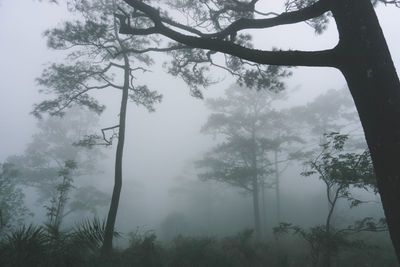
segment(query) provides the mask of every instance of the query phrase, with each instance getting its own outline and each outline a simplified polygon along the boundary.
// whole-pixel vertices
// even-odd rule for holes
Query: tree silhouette
[[[150,111],[154,111],[154,104],[161,101],[161,95],[144,85],[136,84],[137,72],[148,71],[147,66],[152,64],[151,57],[139,54],[133,54],[134,49],[142,49],[144,45],[158,41],[151,38],[131,36],[121,38],[118,33],[119,25],[116,16],[119,7],[123,2],[115,0],[108,1],[69,1],[71,11],[79,15],[79,20],[64,23],[61,27],[48,30],[45,34],[50,48],[70,51],[67,60],[68,64],[64,63],[60,64],[55,63],[43,71],[38,83],[45,88],[44,92],[54,94],[56,98],[44,101],[36,105],[33,112],[39,118],[43,112],[52,115],[63,115],[65,109],[74,104],[86,107],[98,113],[102,112],[105,107],[98,102],[90,93],[94,91],[100,91],[106,89],[111,89],[122,93],[119,117],[119,124],[102,129],[102,135],[90,135],[78,144],[92,146],[101,143],[107,145],[111,145],[114,138],[117,138],[117,143],[115,167],[115,180],[111,203],[107,219],[102,254],[108,254],[112,249],[112,242],[122,183],[122,164],[128,100],[145,107]],[[148,22],[144,19],[138,25],[147,26]],[[112,131],[111,137],[106,136]]]
[[[271,153],[278,152],[282,143],[293,141],[300,141],[299,137],[292,136],[278,124],[284,125],[278,111],[274,110],[273,103],[284,96],[273,90],[281,90],[284,86],[282,82],[278,88],[270,88],[258,91],[233,86],[227,89],[224,97],[207,100],[207,104],[212,112],[201,131],[222,138],[222,141],[206,154],[203,159],[197,162],[197,166],[203,170],[199,177],[205,180],[211,179],[244,189],[252,195],[253,201],[255,234],[258,239],[261,235],[260,198],[264,192],[262,187],[276,185],[276,180],[271,179],[271,174],[276,171],[277,158],[271,158]],[[280,79],[280,76],[275,76],[271,74],[270,79]]]

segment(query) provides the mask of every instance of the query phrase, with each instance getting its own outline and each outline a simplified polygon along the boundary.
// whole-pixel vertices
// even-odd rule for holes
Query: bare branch
[[[106,131],[112,130],[120,127],[118,126],[120,125],[116,125],[114,126],[101,129],[103,140],[105,141],[106,145],[112,145],[112,141],[115,136],[115,132],[110,138],[107,139],[106,135],[105,134]]]

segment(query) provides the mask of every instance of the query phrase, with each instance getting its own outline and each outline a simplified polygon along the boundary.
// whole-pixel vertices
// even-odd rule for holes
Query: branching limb
[[[115,133],[114,132],[110,138],[108,138],[106,137],[106,133],[104,132],[111,130],[118,128],[119,128],[119,125],[116,125],[114,126],[101,129],[103,139],[106,145],[112,145],[112,141],[114,137],[116,137],[117,134]]]
[[[158,33],[187,46],[225,53],[253,62],[261,64],[295,66],[324,66],[337,67],[339,64],[335,49],[319,51],[266,51],[247,48],[228,41],[211,38],[204,38],[186,35],[166,27],[162,22],[157,12],[152,9],[152,13],[156,13],[155,25],[150,32],[145,29],[136,29],[131,27],[125,23],[121,23],[120,33],[125,34],[131,34],[135,35],[142,34],[153,34]],[[145,5],[143,2],[141,5]]]
[[[173,21],[169,19],[162,18],[158,10],[138,0],[123,0],[129,5],[143,12],[154,22],[155,26],[147,29],[135,29],[143,32],[144,30],[153,31],[157,31],[158,28],[166,26],[162,25],[165,20],[168,24],[189,32],[198,35],[199,37],[223,39],[242,30],[249,29],[263,29],[282,25],[298,23],[320,16],[329,10],[329,6],[328,1],[321,0],[305,8],[295,11],[283,13],[272,18],[258,19],[240,19],[234,22],[221,31],[219,32],[207,34]],[[129,26],[125,24],[124,26]]]
[[[131,54],[129,53],[137,54],[141,54],[149,52],[170,52],[176,50],[187,49],[190,47],[183,45],[172,45],[172,46],[160,48],[158,47],[153,47],[142,49],[128,48],[124,51],[121,51],[113,55],[114,58],[124,53],[125,54]]]

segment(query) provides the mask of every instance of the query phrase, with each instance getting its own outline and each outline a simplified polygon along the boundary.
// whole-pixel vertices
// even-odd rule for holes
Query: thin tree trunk
[[[116,153],[115,170],[115,180],[113,192],[109,211],[107,219],[104,240],[102,248],[102,255],[106,255],[112,252],[112,242],[119,203],[120,196],[122,185],[122,169],[123,153],[125,138],[126,122],[127,104],[129,95],[130,77],[130,65],[128,56],[124,53],[123,52],[124,66],[124,82],[121,101],[120,110],[119,128],[118,137],[118,141]],[[124,52],[125,48],[118,36],[118,27],[114,18],[114,25],[116,41],[118,42],[121,49]],[[114,8],[116,11],[115,0],[114,2]]]
[[[278,225],[281,220],[281,212],[280,193],[280,178],[278,162],[278,151],[276,150],[274,150],[274,160],[275,178],[275,182],[276,200],[276,213]]]
[[[259,187],[258,182],[257,175],[255,175],[252,180],[253,194],[253,203],[254,217],[255,235],[257,240],[259,240],[261,236],[261,231],[260,216],[259,197]]]
[[[120,196],[122,185],[122,168],[123,152],[125,137],[126,117],[127,105],[129,89],[129,64],[125,62],[128,66],[125,65],[124,76],[124,85],[122,95],[120,110],[119,130],[118,135],[118,142],[116,151],[115,170],[115,179],[113,192],[109,211],[106,224],[104,240],[102,248],[102,255],[106,255],[112,252],[112,241],[114,233],[115,224],[118,208]]]
[[[251,163],[254,174],[252,179],[252,183],[253,205],[254,217],[255,235],[257,240],[259,240],[261,236],[261,228],[260,217],[259,196],[259,183],[258,179],[257,160],[257,155],[256,150],[257,152],[256,140],[255,131],[253,128],[252,137],[252,163]]]
[[[357,108],[371,154],[377,179],[377,183],[389,229],[390,234],[397,256],[400,262],[400,148],[400,83],[391,56],[374,10],[370,0],[359,0],[355,1],[341,0],[331,1],[333,7],[332,11],[338,27],[340,40],[338,46],[339,51],[338,55],[343,63],[339,67],[345,77]]]
[[[332,243],[331,234],[331,223],[332,217],[339,195],[341,188],[337,188],[332,199],[331,192],[332,192],[332,188],[326,181],[327,189],[327,195],[329,208],[328,215],[326,220],[325,229],[326,238],[325,243],[326,248],[324,258],[324,266],[326,267],[330,267],[331,265],[331,241]]]
[[[100,253],[104,256],[110,254],[112,251],[112,244],[114,233],[116,219],[119,203],[122,184],[122,170],[123,152],[125,139],[126,123],[127,104],[129,96],[130,80],[130,64],[129,59],[125,51],[125,47],[118,34],[118,27],[115,16],[114,19],[114,30],[115,40],[118,44],[122,52],[124,63],[124,81],[121,100],[118,138],[118,142],[116,151],[115,172],[115,178],[113,192],[109,212],[107,218],[105,231],[103,245]],[[113,7],[115,13],[117,9],[117,7],[115,0],[113,0]]]
[[[265,181],[263,181],[260,183],[261,187],[261,198],[262,208],[261,206],[262,212],[261,211],[263,218],[262,225],[263,225],[262,229],[265,234],[267,231],[267,212],[266,203],[265,186]]]

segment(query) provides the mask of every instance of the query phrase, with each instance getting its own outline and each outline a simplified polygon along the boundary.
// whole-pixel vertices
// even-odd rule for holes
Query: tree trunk
[[[106,224],[104,240],[101,253],[102,255],[106,255],[111,253],[112,249],[112,241],[114,233],[114,230],[117,213],[122,185],[122,168],[123,152],[125,137],[126,116],[128,96],[129,96],[129,72],[130,70],[129,61],[126,55],[124,55],[124,61],[125,65],[124,74],[124,83],[121,102],[120,111],[119,127],[118,138],[118,142],[116,151],[115,172],[115,180],[113,192],[109,211]]]
[[[274,152],[274,160],[275,178],[275,182],[276,200],[276,208],[277,224],[278,222],[278,225],[281,220],[281,212],[280,193],[280,176],[278,162],[278,152],[276,149]]]
[[[389,229],[390,234],[398,259],[400,260],[400,126],[400,83],[388,48],[373,7],[369,0],[332,0],[333,14],[337,24],[340,40],[338,46],[338,54],[342,63],[339,67],[345,77],[357,108],[371,154],[377,179],[377,183]]]
[[[258,182],[257,175],[255,175],[252,180],[253,196],[253,202],[254,216],[255,236],[257,240],[259,240],[261,236],[261,231],[260,216],[259,197],[259,186]]]
[[[261,206],[262,213],[261,211],[262,217],[262,231],[265,233],[267,233],[267,212],[266,201],[265,186],[265,181],[261,181],[260,183],[261,189],[261,198],[262,208]]]
[[[259,240],[261,236],[261,226],[260,217],[259,196],[259,186],[257,164],[257,147],[256,142],[255,127],[253,127],[252,136],[252,153],[251,166],[254,173],[253,175],[252,182],[253,207],[254,215],[255,236],[257,240]]]

